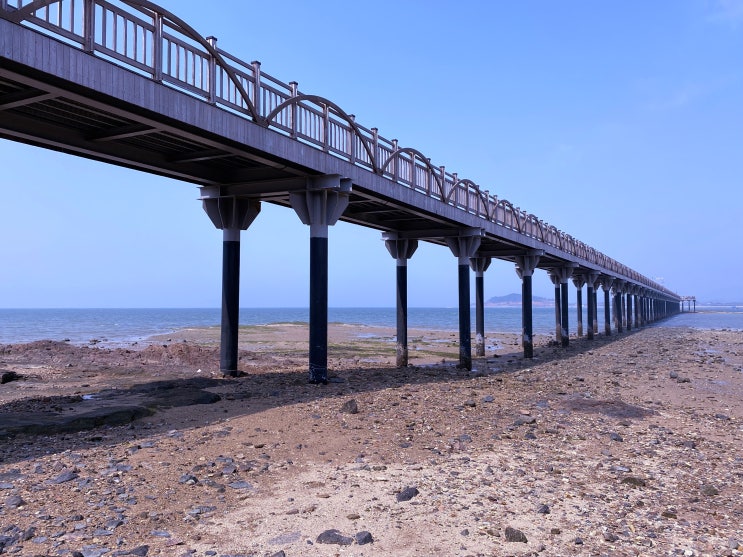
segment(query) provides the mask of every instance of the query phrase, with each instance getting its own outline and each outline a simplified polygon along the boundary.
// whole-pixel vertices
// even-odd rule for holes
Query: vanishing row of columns
[[[347,207],[352,182],[335,174],[309,178],[307,190],[290,193],[290,203],[302,222],[310,227],[309,382],[327,383],[328,291],[328,231],[339,219]],[[567,263],[547,270],[555,288],[555,308],[556,340],[566,348],[569,342],[568,282],[572,280],[577,289],[578,337],[583,335],[582,306],[582,287],[586,285],[587,339],[593,339],[598,329],[597,314],[597,290],[600,285],[604,289],[605,335],[611,335],[610,314],[614,314],[614,327],[617,333],[647,324],[679,311],[679,303],[655,299],[641,287],[594,272],[577,272],[575,263]],[[261,211],[259,200],[223,194],[219,186],[201,188],[204,210],[217,228],[223,230],[222,308],[220,366],[223,373],[237,376],[238,355],[240,250],[240,232],[247,229]],[[459,367],[472,370],[470,295],[470,269],[476,273],[476,327],[475,356],[485,356],[484,295],[484,274],[491,262],[491,257],[478,254],[483,230],[466,228],[460,231],[459,235],[444,239],[458,262],[459,322]],[[408,366],[407,313],[407,265],[417,248],[419,238],[407,238],[393,232],[382,233],[386,247],[396,262],[396,319],[397,323],[396,364],[400,367]],[[543,252],[538,249],[515,257],[516,272],[522,281],[522,344],[524,358],[533,358],[532,293],[532,278]]]

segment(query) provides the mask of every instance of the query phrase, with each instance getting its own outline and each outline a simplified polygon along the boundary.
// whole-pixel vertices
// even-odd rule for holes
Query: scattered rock
[[[523,532],[517,529],[510,527],[506,527],[505,532],[505,538],[507,542],[522,543],[526,543],[528,542],[527,538]]]
[[[396,500],[399,502],[405,502],[411,500],[419,494],[418,488],[409,486],[402,489],[396,496]]]
[[[702,486],[701,490],[702,494],[706,496],[711,497],[719,495],[719,491],[714,485],[708,484],[706,484]]]
[[[624,441],[623,437],[619,434],[615,432],[611,432],[609,436],[610,440],[617,442],[622,442]]]
[[[13,371],[4,371],[0,376],[0,384],[4,384],[21,379],[22,376],[17,373]]]
[[[316,543],[328,544],[343,545],[351,545],[354,540],[350,537],[342,535],[338,530],[334,529],[330,529],[323,532],[316,538]]]
[[[371,533],[367,531],[361,531],[356,533],[354,537],[355,540],[358,545],[364,545],[369,544],[374,542],[373,537]]]
[[[539,514],[550,514],[550,509],[548,505],[547,504],[543,504],[538,508],[536,512]]]
[[[339,411],[342,413],[351,414],[359,414],[358,404],[356,399],[350,399],[344,403],[341,407]]]

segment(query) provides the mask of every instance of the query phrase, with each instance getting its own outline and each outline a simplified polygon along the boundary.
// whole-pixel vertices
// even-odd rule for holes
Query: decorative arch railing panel
[[[215,37],[203,38],[190,26],[175,15],[148,0],[0,0],[0,13],[7,19],[24,25],[237,114],[337,157],[381,175],[398,184],[500,226],[520,233],[583,259],[594,265],[619,273],[673,296],[670,291],[520,209],[515,209],[512,204],[487,193],[471,181],[458,179],[455,174],[445,172],[443,166],[435,166],[417,150],[400,148],[397,141],[380,137],[376,129],[363,127],[330,101],[300,93],[295,82],[285,83],[263,72],[259,62],[247,63],[218,47]]]

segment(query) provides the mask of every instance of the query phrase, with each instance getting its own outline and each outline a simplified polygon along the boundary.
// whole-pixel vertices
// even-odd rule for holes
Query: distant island
[[[485,301],[485,307],[520,307],[522,304],[522,295],[518,293],[512,293],[504,296],[495,296]],[[549,307],[554,306],[554,301],[555,300],[537,296],[532,296],[532,307]]]

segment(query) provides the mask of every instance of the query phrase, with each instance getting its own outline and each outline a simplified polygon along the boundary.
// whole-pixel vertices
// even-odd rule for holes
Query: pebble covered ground
[[[412,337],[420,350],[413,367],[394,369],[387,330],[376,336],[346,331],[331,349],[331,382],[324,386],[308,385],[301,346],[306,330],[251,332],[241,354],[242,378],[222,378],[214,368],[219,354],[210,339],[198,332],[144,348],[115,350],[48,342],[0,347],[0,369],[9,380],[0,386],[0,554],[31,556],[409,556],[642,555],[743,556],[743,335],[739,332],[652,327],[605,339],[572,339],[567,350],[541,341],[534,360],[523,360],[513,339],[505,339],[469,372],[455,368],[456,345],[449,333],[424,333]],[[197,387],[218,396],[206,403],[169,407],[161,401],[152,414],[121,425],[102,424],[52,433],[9,430],[10,416],[55,412],[61,422],[107,387],[127,395],[132,384],[164,390],[162,381],[186,382],[197,376],[210,379]]]

